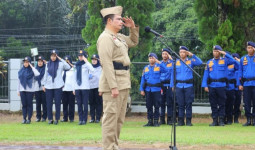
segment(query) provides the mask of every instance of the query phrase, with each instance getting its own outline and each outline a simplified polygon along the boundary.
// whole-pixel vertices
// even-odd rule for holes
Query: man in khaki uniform
[[[128,49],[137,45],[139,37],[139,28],[135,26],[135,24],[131,17],[129,18],[121,17],[122,11],[122,6],[117,6],[115,7],[105,8],[100,11],[106,24],[105,29],[101,34],[97,42],[97,47],[100,59],[102,66],[102,72],[99,83],[99,91],[103,98],[103,109],[102,128],[103,148],[106,150],[114,150],[118,149],[118,143],[121,127],[124,122],[128,98],[129,94],[129,90],[131,87],[129,65],[130,67],[130,60],[128,54]],[[124,26],[129,28],[129,36],[118,33],[122,28]]]

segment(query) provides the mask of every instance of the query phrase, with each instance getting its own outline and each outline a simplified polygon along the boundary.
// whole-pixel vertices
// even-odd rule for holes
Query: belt
[[[255,79],[255,77],[251,78],[242,78],[243,83],[244,82],[249,81],[254,81]]]
[[[146,86],[153,87],[161,87],[161,83],[152,84],[148,83],[144,83],[143,88],[146,88]]]
[[[114,70],[129,70],[129,66],[123,66],[123,64],[118,62],[113,61]]]
[[[193,83],[193,79],[189,79],[187,80],[176,80],[177,83],[188,83],[192,84]]]
[[[164,80],[166,81],[161,81],[161,84],[170,84],[170,80]]]
[[[228,83],[231,84],[236,84],[236,79],[232,79],[228,80]]]
[[[209,85],[211,82],[227,82],[228,81],[227,78],[213,79],[209,78],[208,81]]]

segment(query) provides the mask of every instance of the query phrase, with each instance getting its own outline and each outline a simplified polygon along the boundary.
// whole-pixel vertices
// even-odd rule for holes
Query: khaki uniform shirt
[[[139,36],[139,29],[140,28],[136,27],[134,28],[130,28],[129,31],[129,36],[126,36],[120,33],[116,34],[107,29],[104,30],[99,37],[97,43],[97,49],[99,54],[100,60],[100,62],[102,66],[102,73],[100,77],[99,86],[99,92],[110,92],[112,88],[118,88],[118,90],[128,89],[131,88],[130,74],[130,70],[114,70],[113,61],[118,62],[123,64],[123,66],[129,66],[130,64],[130,59],[128,55],[128,49],[137,45],[138,44]]]

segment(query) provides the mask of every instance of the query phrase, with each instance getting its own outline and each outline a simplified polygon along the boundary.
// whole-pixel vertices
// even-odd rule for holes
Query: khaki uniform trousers
[[[117,98],[113,98],[111,95],[111,92],[109,92],[103,93],[103,112],[104,112],[102,120],[102,130],[103,148],[105,150],[118,150],[118,142],[122,125],[123,125],[125,118],[126,110],[127,106],[127,102],[129,94],[129,89],[119,90],[119,94]]]

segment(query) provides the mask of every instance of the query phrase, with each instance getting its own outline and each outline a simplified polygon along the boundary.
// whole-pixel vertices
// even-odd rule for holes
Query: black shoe
[[[46,119],[42,119],[41,123],[42,122],[46,122]]]
[[[67,122],[69,121],[64,119],[62,120],[60,121],[62,122]]]
[[[228,120],[227,116],[225,116],[224,119],[224,124],[227,124]]]
[[[228,116],[227,121],[227,125],[231,125],[233,122],[233,117],[232,116]]]
[[[74,122],[74,120],[70,120],[70,123]]]
[[[37,119],[36,122],[40,122],[41,119]]]
[[[238,116],[234,116],[234,123],[239,123],[238,118]]]
[[[26,120],[24,120],[23,119],[22,124],[26,124]]]
[[[244,125],[243,123],[243,126],[250,126],[251,124],[251,118],[249,117],[247,117],[247,121]]]
[[[92,119],[92,121],[91,119],[89,123],[95,123],[95,120]]]
[[[86,125],[86,121],[82,121],[82,125]]]
[[[31,122],[31,120],[27,120],[26,123],[26,124],[30,124]]]
[[[219,117],[219,126],[225,126],[224,119],[224,117]]]
[[[55,120],[54,123],[56,125],[58,125],[58,120]]]
[[[191,118],[186,118],[186,126],[193,126],[193,124],[191,122]]]
[[[172,119],[172,117],[167,117],[167,125],[172,125],[173,124]]]
[[[166,124],[165,119],[165,117],[160,117],[160,121],[159,124],[161,125],[162,124]]]
[[[154,119],[154,127],[159,127],[161,125],[159,124],[157,119]]]
[[[83,121],[79,121],[78,125],[83,125]]]
[[[48,123],[49,124],[53,124],[53,120],[49,120]]]
[[[96,120],[95,123],[100,123],[100,120]]]
[[[218,119],[217,118],[213,118],[213,122],[208,126],[218,126]]]
[[[144,127],[153,126],[155,126],[153,124],[153,120],[151,119],[149,119],[148,123],[144,125]]]
[[[177,126],[184,126],[185,125],[184,120],[185,119],[180,117],[178,118],[178,122]]]

